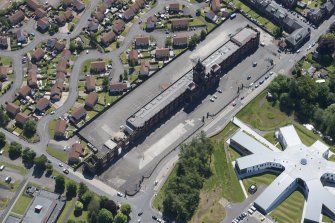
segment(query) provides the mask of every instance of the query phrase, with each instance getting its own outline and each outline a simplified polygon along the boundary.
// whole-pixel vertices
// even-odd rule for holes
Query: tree
[[[67,192],[66,194],[67,198],[71,198],[76,196],[77,187],[76,183],[75,183],[71,181],[67,183],[66,188]]]
[[[87,190],[81,197],[81,200],[84,206],[84,208],[87,208],[88,205],[92,199],[94,195],[92,192]]]
[[[66,222],[69,223],[76,223],[74,220],[70,219]]]
[[[88,191],[88,187],[82,182],[80,182],[79,185],[77,193],[79,198],[81,198],[86,191]]]
[[[37,123],[35,120],[31,119],[30,119],[26,121],[23,127],[24,133],[27,135],[34,135],[36,131],[36,127]]]
[[[100,208],[100,201],[98,196],[94,195],[89,203],[87,207],[87,210],[92,213],[93,212],[98,213],[98,212]]]
[[[321,53],[319,54],[324,54],[328,55],[332,54],[335,50],[335,33],[327,33],[323,35],[322,35],[319,40],[318,43],[317,52]]]
[[[4,133],[2,132],[0,132],[0,145],[1,147],[6,144],[6,137]]]
[[[100,206],[101,208],[105,208],[105,206],[108,200],[108,197],[104,196],[100,196]]]
[[[59,175],[55,177],[55,191],[61,194],[64,192],[65,186],[65,180],[63,176],[61,175]]]
[[[126,215],[127,215],[128,217],[131,212],[131,206],[129,204],[125,203],[121,205],[121,212]]]
[[[34,162],[35,156],[36,158],[36,153],[28,147],[27,147],[23,150],[22,155],[22,159],[23,163],[24,163],[32,165]]]
[[[14,141],[10,143],[9,149],[8,153],[9,151],[9,156],[11,159],[15,159],[21,156],[22,149],[22,145]]]
[[[51,175],[53,171],[53,167],[52,164],[48,163],[47,162],[46,168],[47,174],[50,175]]]
[[[207,34],[205,30],[202,30],[200,34],[200,39],[203,40],[205,39]]]
[[[104,205],[100,206],[108,210],[115,216],[117,213],[117,208],[118,208],[116,203],[112,200],[109,200],[105,202]]]
[[[69,48],[71,52],[74,52],[76,49],[76,43],[74,41],[70,41],[70,47]]]
[[[58,32],[59,28],[58,25],[57,25],[53,23],[51,23],[48,30],[50,35],[52,35]]]
[[[273,28],[273,34],[275,37],[279,37],[280,36],[282,31],[281,32],[281,28],[280,28],[276,26],[276,27]]]
[[[3,108],[1,106],[0,111],[0,126],[3,126],[7,124],[9,120],[9,118],[7,114]]]
[[[127,223],[127,216],[120,212],[116,214],[114,218],[114,223]]]
[[[83,50],[83,45],[81,41],[78,41],[77,44],[77,51],[80,52]]]
[[[99,209],[98,216],[98,223],[111,223],[113,220],[113,214],[111,212],[104,208],[103,207],[100,211]]]
[[[76,201],[75,204],[75,212],[80,213],[82,212],[83,208],[83,203],[79,201]]]
[[[334,22],[330,25],[329,30],[329,32],[335,33],[335,22]]]
[[[109,78],[110,77],[106,76],[103,78],[102,85],[104,90],[106,90],[109,84]]]
[[[37,157],[34,159],[34,163],[36,167],[37,168],[43,170],[45,170],[47,161],[47,157],[43,154],[41,156]]]
[[[189,42],[189,45],[190,49],[194,49],[197,44],[199,41],[200,40],[198,35],[196,34],[194,34],[191,38]]]
[[[172,44],[172,38],[171,37],[167,37],[165,40],[165,47],[170,47]]]
[[[128,72],[129,71],[125,70],[124,69],[123,80],[128,80]]]

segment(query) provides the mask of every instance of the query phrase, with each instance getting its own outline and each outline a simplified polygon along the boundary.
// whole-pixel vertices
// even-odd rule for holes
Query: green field
[[[255,184],[259,186],[262,185],[268,186],[269,185],[275,180],[276,176],[276,175],[268,173],[264,174],[263,174],[247,178],[246,178],[242,180],[244,185],[247,191],[248,187],[252,184]]]
[[[52,156],[61,161],[65,163],[67,162],[67,158],[68,154],[67,152],[62,150],[54,149],[49,145],[48,145],[47,149],[47,153]]]
[[[16,202],[14,208],[13,206],[12,212],[15,214],[23,216],[30,204],[33,199],[32,197],[27,196],[23,194],[21,194],[19,198]]]
[[[65,206],[61,214],[57,220],[56,223],[60,223],[67,222],[64,220],[66,220],[65,218],[67,214],[70,210],[71,206],[74,205],[74,204],[76,200],[74,198],[69,201],[66,201]]]
[[[0,166],[3,165],[6,167],[7,167],[14,170],[18,171],[19,174],[23,176],[27,174],[28,170],[27,172],[27,169],[22,166],[19,166],[11,163],[0,161]]]

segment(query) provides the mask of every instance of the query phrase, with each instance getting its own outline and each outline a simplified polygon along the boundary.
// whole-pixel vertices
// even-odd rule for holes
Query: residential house
[[[71,22],[72,21],[74,17],[74,13],[72,9],[69,8],[65,10],[67,11],[64,12],[64,16],[65,16],[67,22]]]
[[[58,53],[59,53],[64,50],[65,46],[65,43],[62,41],[60,40],[56,42],[54,46],[54,48],[57,52]]]
[[[29,118],[30,117],[26,114],[22,112],[18,112],[20,113],[17,113],[15,117],[16,125],[23,126],[25,123]]]
[[[154,29],[155,29],[155,28],[157,21],[157,17],[153,16],[150,16],[147,20],[146,25],[146,29],[150,31]]]
[[[109,89],[110,94],[119,94],[125,91],[129,88],[129,83],[119,82],[110,82]]]
[[[125,22],[123,20],[119,20],[119,19],[115,21],[112,28],[113,28],[113,30],[116,34],[120,35],[124,29],[125,27]]]
[[[88,31],[91,32],[97,32],[99,27],[99,25],[98,21],[94,20],[93,20],[89,22],[88,27]]]
[[[148,48],[150,44],[150,38],[147,36],[143,37],[137,37],[135,40],[135,47],[138,48]]]
[[[57,72],[56,74],[56,78],[55,76],[56,80],[60,80],[64,82],[66,77],[66,74],[63,72]]]
[[[169,13],[171,14],[175,14],[180,12],[181,11],[181,7],[179,3],[172,3],[170,4],[169,5]]]
[[[187,30],[189,25],[189,19],[185,18],[181,19],[175,19],[171,20],[171,26],[172,30]]]
[[[57,139],[61,139],[65,137],[66,130],[67,126],[67,122],[66,121],[62,119],[58,119],[56,122],[56,124],[54,134],[54,138]]]
[[[96,11],[94,15],[94,17],[97,21],[102,22],[103,22],[103,21],[105,17],[104,13],[100,12],[101,11]]]
[[[323,14],[322,10],[319,8],[313,8],[308,10],[306,18],[311,22],[316,25],[318,25],[323,22],[324,15]]]
[[[98,6],[96,11],[103,14],[103,16],[106,11],[107,9],[108,8],[106,4],[103,3]]]
[[[62,57],[60,58],[67,60],[69,60],[71,55],[71,51],[67,49],[64,49],[62,55]]]
[[[65,14],[60,14],[60,15],[55,17],[56,22],[60,25],[58,26],[64,26],[66,23],[66,19]]]
[[[34,64],[32,64],[28,69],[27,81],[27,85],[32,88],[36,88],[38,87],[37,82],[37,66]]]
[[[132,8],[132,10],[135,14],[139,12],[140,8],[138,4],[135,3],[137,2],[133,3],[130,7],[131,10]]]
[[[45,110],[50,106],[50,102],[46,97],[45,99],[44,97],[40,99],[37,103],[35,107],[37,112],[45,112]]]
[[[105,33],[103,34],[101,38],[101,43],[106,46],[110,45],[114,40],[115,42],[116,37],[115,33],[113,31],[109,31],[111,32]]]
[[[9,68],[8,67],[0,66],[0,81],[4,81],[7,80],[7,76],[9,72]]]
[[[86,92],[96,91],[95,90],[96,85],[96,81],[94,77],[94,76],[87,76],[86,79],[85,84],[85,88]]]
[[[13,14],[8,17],[9,21],[10,21],[11,25],[15,25],[19,23],[24,20],[25,17],[23,11],[19,10],[17,11]]]
[[[138,61],[138,54],[137,50],[133,49],[132,51],[131,49],[128,55],[128,61],[130,66],[134,66],[137,65]]]
[[[26,3],[29,8],[34,11],[35,11],[39,8],[42,8],[43,10],[43,5],[39,2],[37,1],[39,0],[27,0]]]
[[[173,47],[178,48],[183,48],[187,47],[188,43],[188,37],[184,36],[180,36],[182,37],[173,37]]]
[[[51,87],[50,94],[50,100],[53,102],[59,101],[61,99],[62,95],[62,90],[63,90],[62,88],[58,86],[58,83],[62,83],[63,82],[60,82],[56,83]]]
[[[304,27],[305,28],[298,29],[296,30],[288,36],[285,40],[289,48],[293,49],[294,50],[300,48],[305,42],[309,40],[310,36],[310,28]]]
[[[131,7],[129,8],[125,11],[124,11],[122,15],[124,20],[126,21],[130,21],[133,17],[134,19],[135,13]]]
[[[73,0],[74,9],[78,12],[80,12],[84,10],[85,8],[85,4],[80,0]]]
[[[61,58],[58,63],[56,67],[56,72],[62,72],[66,73],[68,62],[65,58]]]
[[[0,48],[5,49],[9,48],[8,47],[8,43],[7,38],[6,36],[0,36]]]
[[[46,45],[47,49],[50,51],[52,51],[54,49],[55,45],[55,44],[57,41],[57,39],[55,38],[50,38],[52,39],[48,39]]]
[[[72,0],[62,0],[62,5],[64,9],[68,8],[72,3]]]
[[[139,8],[143,9],[145,6],[145,1],[143,0],[136,0],[135,2],[139,7]]]
[[[43,49],[41,48],[37,48],[34,52],[32,56],[32,61],[37,62],[39,61],[44,57],[45,53]]]
[[[41,8],[37,8],[35,11],[35,18],[38,19],[43,17],[47,15],[46,11],[45,10]]]
[[[72,145],[68,155],[68,164],[72,165],[74,164],[78,164],[80,161],[80,155],[81,157],[84,152],[84,149],[82,145],[80,143],[76,143]]]
[[[106,65],[105,61],[94,61],[92,62],[91,63],[91,67],[90,69],[91,73],[102,73],[106,71]]]
[[[98,101],[98,94],[95,92],[90,92],[87,96],[85,100],[85,106],[88,108],[93,109],[93,108],[96,104]]]
[[[26,86],[22,86],[19,91],[19,93],[18,91],[19,97],[24,98],[24,99],[31,94],[31,88],[29,86],[25,85]]]
[[[21,112],[20,111],[20,107],[17,105],[13,103],[7,103],[6,106],[6,110],[7,112],[11,117],[15,117],[17,113]]]
[[[17,43],[26,43],[27,41],[27,39],[25,31],[23,29],[19,29],[16,31],[16,35]]]
[[[217,15],[214,15],[216,14],[212,11],[208,11],[207,13],[206,11],[205,17],[206,19],[212,22],[216,23],[216,22],[218,19]]]
[[[169,49],[167,48],[156,48],[155,57],[158,60],[165,60],[169,59],[170,55]]]
[[[71,115],[72,121],[76,123],[77,123],[82,120],[86,118],[87,112],[84,107],[80,107],[76,109]]]
[[[148,77],[149,75],[150,68],[150,64],[149,61],[143,61],[141,64],[139,75],[142,78]]]
[[[220,0],[211,0],[210,7],[213,12],[216,13],[220,12],[221,8],[221,5]]]
[[[37,29],[43,32],[47,31],[47,30],[49,27],[49,21],[47,17],[44,17],[40,19],[37,21]]]
[[[294,8],[297,4],[298,0],[278,0],[278,2],[284,6],[286,8]]]

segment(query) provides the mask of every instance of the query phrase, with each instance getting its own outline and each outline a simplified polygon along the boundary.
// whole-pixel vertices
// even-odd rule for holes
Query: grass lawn
[[[322,222],[330,223],[333,222],[332,219],[327,216],[323,215],[322,220]]]
[[[70,208],[75,201],[75,199],[71,199],[70,201],[66,201],[65,206],[61,214],[56,222],[57,223],[63,223],[67,214],[70,210]]]
[[[3,165],[11,169],[17,170],[19,173],[19,174],[23,176],[27,174],[28,170],[27,172],[27,169],[22,166],[20,166],[10,163],[1,161],[0,164],[0,166]]]
[[[81,222],[86,222],[88,218],[88,211],[83,211],[81,215],[80,216],[76,216],[75,217],[74,212],[72,212],[69,218],[69,221],[70,219],[75,221],[76,222],[83,221]]]
[[[233,123],[229,123],[221,133],[213,137],[212,141],[214,144],[214,151],[211,164],[212,176],[206,180],[200,194],[200,202],[198,208],[190,222],[203,222],[216,223],[223,219],[225,215],[225,210],[219,202],[221,198],[224,198],[231,202],[241,202],[244,198],[242,191],[238,182],[232,164],[231,166],[232,157],[238,156],[234,154],[232,156],[225,141],[230,136],[238,129]],[[171,177],[175,175],[175,170],[174,168],[161,189],[158,193],[153,202],[153,207],[161,211],[166,187]]]
[[[251,184],[261,185],[265,185],[265,186],[269,185],[275,180],[276,176],[276,175],[269,173],[264,173],[266,174],[262,174],[255,176],[243,179],[242,181],[246,189],[246,191]]]
[[[3,56],[0,57],[0,62],[5,66],[9,65],[13,62],[12,61],[11,57]]]
[[[124,52],[123,51],[120,55],[120,59],[123,65],[124,64],[128,64],[128,55]]]
[[[2,210],[6,208],[9,200],[8,198],[0,198],[0,210]]]
[[[49,134],[52,139],[54,136],[55,129],[56,125],[56,120],[51,120],[53,121],[49,122],[48,129]]]
[[[283,202],[269,214],[278,222],[281,223],[292,223],[301,222],[302,213],[303,211],[304,201],[304,197],[299,191],[295,191]]]
[[[12,210],[13,213],[16,214],[20,215],[24,215],[25,212],[29,206],[33,199],[32,197],[27,196],[23,194],[21,194],[19,198],[15,204],[15,205]]]
[[[66,151],[53,149],[49,144],[47,148],[47,153],[52,156],[61,161],[65,163],[67,162],[67,155],[68,155]]]

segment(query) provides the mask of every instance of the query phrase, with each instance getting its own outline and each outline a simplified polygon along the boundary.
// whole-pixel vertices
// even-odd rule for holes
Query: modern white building
[[[240,178],[243,178],[265,172],[269,172],[278,173],[279,175],[262,193],[255,201],[255,207],[264,214],[268,214],[284,200],[294,191],[299,188],[303,191],[306,201],[304,214],[303,218],[305,222],[321,222],[323,213],[335,220],[335,195],[329,191],[335,186],[335,162],[327,161],[329,148],[321,142],[317,141],[309,147],[303,144],[293,126],[291,125],[279,129],[277,136],[279,141],[285,150],[280,152],[271,150],[260,143],[253,138],[240,131],[235,134],[230,140],[233,147],[239,151],[249,151],[241,154],[252,154],[236,159],[235,167]],[[257,145],[259,146],[257,149],[253,148]]]

